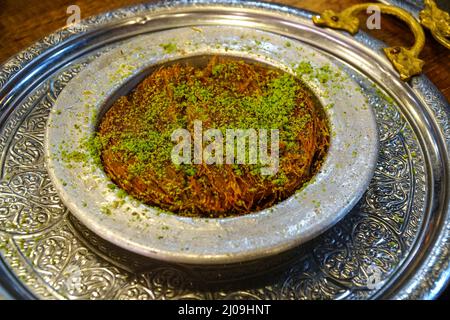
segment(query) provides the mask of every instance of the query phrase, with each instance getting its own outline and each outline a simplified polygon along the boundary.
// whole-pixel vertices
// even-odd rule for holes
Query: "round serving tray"
[[[448,103],[425,76],[415,77],[409,84],[402,82],[381,51],[383,44],[362,33],[353,38],[345,34],[312,26],[310,13],[289,7],[257,2],[201,1],[142,5],[118,10],[88,19],[78,27],[59,31],[9,60],[0,70],[0,149],[1,155],[0,202],[0,277],[9,296],[24,298],[87,299],[251,298],[304,299],[428,298],[436,297],[449,278],[450,240],[448,149],[450,141]],[[363,93],[376,114],[380,141],[380,149],[374,177],[364,196],[345,219],[316,239],[292,251],[281,269],[275,256],[270,264],[252,264],[255,276],[250,279],[238,279],[240,265],[231,265],[221,270],[191,265],[170,265],[136,256],[112,245],[94,235],[73,217],[64,206],[50,180],[45,167],[43,143],[46,122],[56,98],[71,79],[103,53],[118,45],[123,40],[163,28],[170,29],[182,26],[220,25],[224,24],[258,29],[290,37],[308,44],[340,65],[361,87]]]

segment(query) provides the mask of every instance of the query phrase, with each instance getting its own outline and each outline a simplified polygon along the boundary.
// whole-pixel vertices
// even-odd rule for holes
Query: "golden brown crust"
[[[168,160],[163,147],[147,158],[145,153],[132,153],[124,141],[131,135],[146,137],[146,132],[150,129],[163,137],[167,130],[183,124],[192,133],[193,120],[202,119],[204,130],[225,123],[243,123],[239,117],[248,115],[235,107],[231,107],[223,114],[224,107],[218,107],[221,98],[218,89],[240,99],[247,96],[254,98],[265,94],[269,83],[284,74],[261,65],[212,58],[207,67],[201,69],[179,64],[161,68],[143,80],[129,96],[118,99],[102,119],[99,129],[99,135],[104,141],[101,157],[106,173],[118,186],[134,197],[148,204],[186,216],[219,217],[245,214],[268,207],[290,196],[313,176],[319,169],[327,150],[329,142],[328,126],[317,103],[300,82],[295,83],[295,105],[289,113],[289,124],[296,123],[294,119],[308,119],[297,126],[291,125],[295,130],[295,145],[287,145],[285,140],[280,139],[280,168],[276,176],[268,178],[255,173],[250,165],[209,165],[205,164],[193,165],[189,168],[193,173],[176,166]],[[178,88],[183,85],[193,86],[196,82],[200,91],[192,96],[180,96]],[[213,100],[201,96],[201,88],[208,88],[213,94]],[[144,140],[138,140],[146,147],[152,148],[160,142],[158,135],[154,144],[147,145]],[[222,75],[217,72],[219,66],[233,70]],[[142,148],[135,140],[127,140],[135,148]],[[141,168],[136,173],[136,167]],[[158,167],[157,163],[164,165]]]

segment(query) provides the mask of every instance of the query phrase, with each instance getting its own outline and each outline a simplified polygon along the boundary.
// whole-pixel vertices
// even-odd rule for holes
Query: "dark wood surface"
[[[65,26],[68,16],[66,12],[68,6],[75,4],[81,8],[81,17],[83,18],[116,8],[142,2],[137,0],[0,0],[0,64],[19,51],[25,49],[34,42],[57,29]],[[450,101],[450,52],[432,39],[427,31],[427,43],[420,57],[426,61],[424,72]],[[369,33],[391,45],[397,44],[407,46],[413,44],[413,38],[403,23],[389,16],[382,16],[381,30],[368,31]],[[360,0],[279,0],[279,2],[313,11],[319,12],[326,8],[341,10],[350,5],[365,2]]]
[[[78,5],[81,10],[81,19],[86,17],[117,8],[142,2],[137,0],[0,0],[0,63],[4,62],[14,54],[26,48],[36,41],[60,28],[65,26],[68,16],[66,12],[68,5]],[[444,94],[450,102],[450,51],[434,41],[427,30],[426,34],[427,38],[426,45],[421,55],[422,59],[426,62],[424,72],[431,80]],[[405,25],[394,18],[383,15],[381,23],[381,30],[367,30],[364,25],[363,29],[373,36],[385,42],[389,45],[397,45],[408,46],[413,43],[413,37],[407,30]],[[367,2],[358,0],[279,0],[279,2],[309,10],[319,12],[325,9],[341,10],[353,4]],[[449,290],[442,296],[449,297]]]

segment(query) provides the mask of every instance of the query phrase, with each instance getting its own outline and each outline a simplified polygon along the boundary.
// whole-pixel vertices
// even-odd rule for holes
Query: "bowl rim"
[[[136,37],[125,44],[126,49],[122,46],[102,55],[68,84],[56,101],[54,108],[49,117],[45,140],[46,159],[48,166],[50,178],[58,191],[63,202],[76,217],[90,229],[105,239],[126,249],[142,255],[168,261],[182,263],[208,264],[229,263],[252,260],[281,252],[291,248],[310,239],[326,230],[337,222],[355,205],[367,188],[373,174],[378,154],[378,138],[374,113],[370,108],[361,109],[355,114],[363,114],[366,142],[368,154],[358,154],[355,158],[360,179],[357,190],[353,190],[352,196],[336,210],[335,214],[330,216],[326,222],[317,223],[305,231],[299,237],[297,229],[297,237],[290,236],[281,241],[265,243],[259,242],[248,245],[247,249],[217,254],[206,251],[201,252],[193,250],[182,252],[178,250],[166,250],[153,241],[150,245],[129,237],[120,234],[121,229],[106,228],[102,223],[109,217],[90,219],[89,206],[83,207],[74,195],[74,191],[62,180],[60,174],[66,166],[54,157],[57,146],[55,138],[62,133],[54,127],[55,122],[73,123],[66,118],[59,116],[58,111],[62,111],[69,104],[71,108],[77,107],[76,103],[68,102],[67,98],[75,92],[80,93],[83,86],[76,88],[72,84],[91,83],[82,77],[89,77],[96,68],[100,70],[107,70],[110,75],[117,71],[117,67],[121,62],[129,60],[130,56],[144,58],[145,62],[123,76],[113,85],[109,84],[108,93],[102,96],[97,93],[94,104],[98,110],[108,97],[126,82],[156,62],[169,61],[198,55],[204,53],[225,55],[239,55],[244,53],[239,51],[213,52],[202,49],[189,54],[168,53],[161,49],[158,56],[145,55],[150,51],[137,50],[148,37],[152,38],[153,34]],[[175,216],[176,220],[185,226],[202,224],[202,228],[208,228],[207,224],[218,225],[222,224],[226,226],[233,222],[254,224],[264,217],[271,216],[273,210],[278,210],[283,207],[285,202],[292,201],[293,196],[270,208],[242,216],[237,216],[222,218],[198,218]],[[330,170],[331,166],[336,165],[331,156],[336,152],[336,143],[345,132],[333,129],[336,135],[330,135],[330,148],[320,171],[313,179],[320,176],[324,171]],[[303,80],[317,96],[324,107],[329,99],[324,98],[326,90],[320,84]],[[353,97],[360,103],[363,99],[362,95],[356,91],[357,85],[350,79],[345,79],[345,84],[354,88]],[[302,52],[306,51],[306,55],[316,51],[301,43],[290,40],[302,48]],[[325,110],[331,126],[335,125],[333,121],[338,115],[329,110]],[[159,211],[158,216],[173,222],[174,215]],[[136,210],[148,210],[149,206],[142,204],[132,204]],[[261,61],[261,56],[247,53],[245,57]],[[340,70],[325,57],[321,55],[319,60],[323,59],[329,63],[334,71]],[[92,132],[96,126],[90,121],[87,126]],[[263,56],[264,62],[276,63],[266,56]],[[318,182],[314,182],[302,189],[313,188]],[[277,66],[286,70],[291,71],[288,66],[278,64]],[[109,181],[107,175],[102,171],[99,176]],[[203,27],[203,30],[214,30],[214,26]],[[276,35],[277,41],[284,41],[284,37]],[[84,102],[81,98],[78,102],[78,110]],[[192,228],[190,232],[200,232],[199,228]],[[77,181],[76,188],[80,189],[81,181]],[[112,198],[109,193],[106,197],[109,202]],[[166,33],[173,35],[168,29]],[[363,166],[360,159],[365,160]],[[116,59],[115,64],[109,63]],[[129,56],[123,54],[124,50]],[[99,77],[101,83],[103,77]]]

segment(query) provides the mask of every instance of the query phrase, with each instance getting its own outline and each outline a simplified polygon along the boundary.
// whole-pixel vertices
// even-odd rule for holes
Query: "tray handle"
[[[450,49],[450,14],[438,8],[434,0],[424,0],[425,7],[419,14],[420,23],[424,26],[429,29],[434,38],[440,43],[447,48]]]
[[[402,80],[407,81],[413,76],[421,73],[424,61],[418,58],[419,55],[425,44],[425,35],[422,27],[413,16],[403,9],[394,6],[375,3],[365,3],[354,5],[338,13],[332,10],[326,10],[319,16],[314,16],[312,20],[317,25],[323,27],[327,27],[335,29],[345,30],[353,35],[357,33],[359,29],[360,21],[356,15],[361,11],[365,11],[370,7],[378,7],[381,13],[390,14],[400,19],[406,23],[414,35],[416,41],[410,49],[398,46],[385,48],[383,49],[387,57],[399,73]]]

